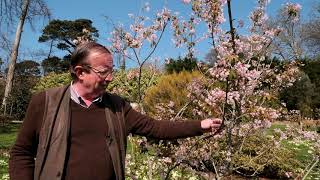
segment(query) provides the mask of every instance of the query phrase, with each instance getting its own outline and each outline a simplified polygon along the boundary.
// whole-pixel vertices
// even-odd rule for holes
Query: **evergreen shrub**
[[[203,76],[197,71],[192,72],[182,71],[183,72],[166,75],[159,78],[157,85],[149,88],[146,93],[144,100],[144,106],[147,113],[151,115],[155,115],[157,113],[157,109],[158,105],[163,104],[169,104],[174,112],[178,112],[182,107],[188,103],[188,99],[187,97],[188,93],[187,86],[194,78],[199,78]],[[190,115],[190,106],[186,112],[186,116]]]

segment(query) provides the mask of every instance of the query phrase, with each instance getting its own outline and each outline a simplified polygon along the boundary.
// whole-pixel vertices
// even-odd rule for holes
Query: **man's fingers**
[[[215,127],[220,127],[222,125],[220,124],[213,124],[210,126]]]
[[[222,122],[222,120],[217,118],[213,119],[212,120],[212,124],[221,124]]]

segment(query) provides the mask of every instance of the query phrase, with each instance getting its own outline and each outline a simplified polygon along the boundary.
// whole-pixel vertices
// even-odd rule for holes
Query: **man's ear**
[[[81,66],[76,66],[74,67],[74,71],[75,75],[79,78],[77,79],[82,79],[85,72],[84,68]]]

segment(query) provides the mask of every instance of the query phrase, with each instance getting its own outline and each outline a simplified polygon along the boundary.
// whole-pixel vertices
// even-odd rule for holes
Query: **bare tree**
[[[111,26],[114,32],[112,33],[115,33],[121,42],[122,47],[117,49],[111,49],[113,50],[115,55],[116,55],[117,64],[120,68],[121,70],[125,70],[126,68],[126,58],[125,51],[128,50],[129,47],[126,45],[125,40],[126,42],[125,36],[126,32],[123,26],[123,25],[115,23],[110,17],[106,16],[105,17],[105,18],[109,26]]]
[[[205,58],[204,58],[207,63],[209,63],[209,65],[214,65],[217,60],[217,54],[216,50],[212,48],[213,49],[209,49],[211,50],[205,55]]]
[[[19,16],[18,24],[17,25],[15,37],[10,56],[8,72],[6,78],[6,84],[5,91],[2,103],[2,108],[4,109],[4,113],[6,113],[7,100],[11,91],[13,82],[14,74],[15,67],[18,55],[19,46],[24,24],[27,19],[30,23],[32,27],[32,19],[38,15],[49,17],[50,15],[48,8],[42,0],[22,0],[24,1],[16,0],[1,0],[0,5],[1,23],[6,23],[8,27],[14,24],[15,21],[15,17]]]
[[[310,19],[308,22],[304,23],[301,29],[301,35],[305,42],[304,44],[307,51],[308,55],[314,56],[318,56],[320,51],[320,3],[314,6],[315,7],[312,14]]]
[[[23,27],[28,10],[29,4],[30,4],[30,0],[24,0],[23,6],[22,9],[22,13],[17,27],[14,44],[12,48],[12,50],[10,58],[10,62],[6,80],[6,84],[5,91],[2,104],[2,108],[4,108],[4,113],[6,113],[6,111],[7,99],[11,91],[13,82],[13,78],[15,67],[16,61],[17,59],[19,46]]]
[[[283,60],[287,59],[288,60],[292,60],[301,59],[305,53],[304,52],[302,46],[304,40],[301,36],[300,30],[302,26],[300,20],[294,21],[287,19],[282,10],[280,10],[277,16],[270,20],[269,21],[269,26],[272,27],[280,27],[281,31],[279,35],[277,36],[276,37],[272,44],[273,49],[273,53],[275,54]]]

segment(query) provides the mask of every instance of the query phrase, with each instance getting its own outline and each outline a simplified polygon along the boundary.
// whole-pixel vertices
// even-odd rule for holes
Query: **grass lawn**
[[[284,147],[291,150],[295,153],[295,159],[297,159],[302,164],[306,167],[311,167],[311,165],[315,162],[313,158],[314,150],[311,145],[310,142],[306,141],[301,141],[297,143],[295,141],[295,143],[291,140],[282,140],[281,144]],[[311,179],[320,180],[320,162],[318,162],[315,167],[311,170],[310,174],[306,177],[307,180]],[[267,130],[267,134],[271,135],[275,129],[279,129],[282,131],[286,131],[286,124],[280,123],[275,123]]]
[[[9,125],[4,127],[0,127],[0,180],[4,180],[9,179],[7,175],[8,173],[8,167],[9,151],[11,147],[15,141],[17,132],[20,126],[20,124],[11,124]]]

